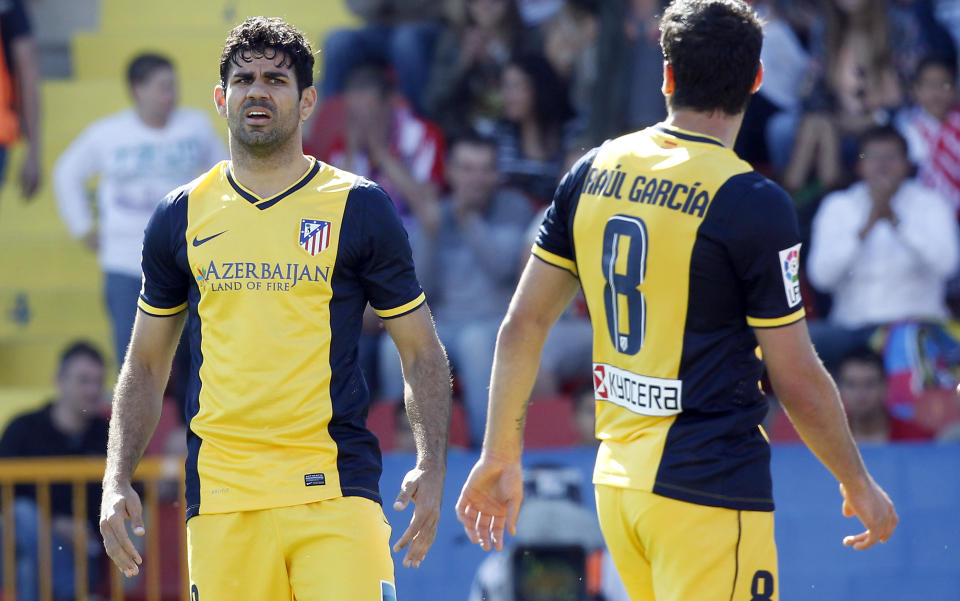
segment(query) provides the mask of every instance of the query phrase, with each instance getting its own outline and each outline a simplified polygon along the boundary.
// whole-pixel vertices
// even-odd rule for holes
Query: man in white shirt
[[[958,237],[956,216],[947,201],[935,192],[908,178],[910,167],[905,139],[893,127],[878,127],[868,131],[861,139],[859,169],[861,180],[847,189],[830,194],[823,201],[814,219],[808,269],[811,284],[834,297],[829,323],[810,330],[815,343],[821,342],[817,349],[827,364],[851,348],[864,343],[875,326],[906,320],[938,321],[947,317],[944,296],[946,281],[956,272],[958,261]]]
[[[134,104],[132,108],[99,120],[87,127],[59,158],[54,169],[53,177],[59,211],[71,235],[83,239],[90,248],[98,251],[105,278],[106,303],[112,324],[117,362],[122,361],[131,333],[141,281],[140,256],[144,228],[155,208],[168,192],[202,173],[227,156],[226,147],[205,114],[198,110],[177,108],[177,82],[173,66],[167,58],[152,54],[142,54],[132,59],[127,71],[127,78]],[[100,176],[96,195],[98,214],[96,220],[90,211],[87,190],[90,179]]]

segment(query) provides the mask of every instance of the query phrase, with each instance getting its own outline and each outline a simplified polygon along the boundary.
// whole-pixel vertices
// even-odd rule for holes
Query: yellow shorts
[[[220,514],[201,514],[187,521],[188,554],[191,601],[325,601],[333,599],[345,601],[396,601],[393,563],[389,545],[391,529],[379,505],[369,499],[351,496],[335,498],[309,504],[263,510]]]
[[[777,601],[778,578],[773,512],[744,511],[699,505],[672,499],[644,491],[596,485],[597,510],[602,531],[614,562],[632,601]]]

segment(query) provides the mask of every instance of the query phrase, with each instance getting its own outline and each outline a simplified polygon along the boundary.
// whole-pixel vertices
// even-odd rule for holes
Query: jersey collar
[[[288,196],[299,190],[308,184],[316,175],[320,170],[320,162],[313,157],[309,157],[312,162],[312,165],[303,176],[286,189],[278,194],[265,199],[260,197],[250,190],[241,185],[234,178],[229,163],[226,167],[226,178],[233,189],[242,197],[259,209],[263,210],[269,208]]]
[[[725,147],[722,141],[717,138],[699,133],[689,131],[659,123],[653,127],[662,132],[677,138],[687,141],[711,144]]]

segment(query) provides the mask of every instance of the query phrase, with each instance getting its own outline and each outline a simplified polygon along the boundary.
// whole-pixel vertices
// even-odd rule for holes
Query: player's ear
[[[663,63],[663,74],[662,93],[666,96],[673,94],[675,90],[675,83],[673,69],[669,62],[665,60]]]
[[[301,121],[305,121],[310,117],[316,106],[317,102],[317,92],[315,86],[309,86],[301,92],[300,103],[300,115]]]
[[[220,116],[226,118],[226,105],[225,90],[219,83],[214,89],[214,100],[217,111]]]
[[[758,67],[756,75],[751,90],[751,94],[756,93],[760,88],[762,84],[764,72],[764,69],[762,61],[759,61]]]

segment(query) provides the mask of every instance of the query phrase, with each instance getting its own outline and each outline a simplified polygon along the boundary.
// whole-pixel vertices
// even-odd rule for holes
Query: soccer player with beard
[[[313,53],[301,33],[279,19],[250,18],[231,31],[220,59],[220,83],[215,90],[215,104],[229,126],[231,159],[165,197],[147,227],[142,251],[143,284],[133,336],[114,397],[100,526],[107,552],[125,575],[136,575],[141,559],[125,530],[128,517],[136,534],[145,532],[140,501],[130,482],[134,469],[155,427],[174,348],[185,322],[192,352],[187,404],[186,510],[191,599],[395,599],[394,572],[379,487],[381,460],[377,439],[365,426],[370,396],[357,362],[357,344],[366,303],[382,317],[400,352],[406,383],[406,404],[417,445],[417,463],[404,480],[394,508],[415,502],[414,518],[393,549],[409,546],[403,564],[418,567],[435,536],[443,486],[450,397],[449,367],[414,271],[406,234],[390,198],[374,183],[320,162],[302,152],[302,124],[312,113],[318,97],[312,85]]]

